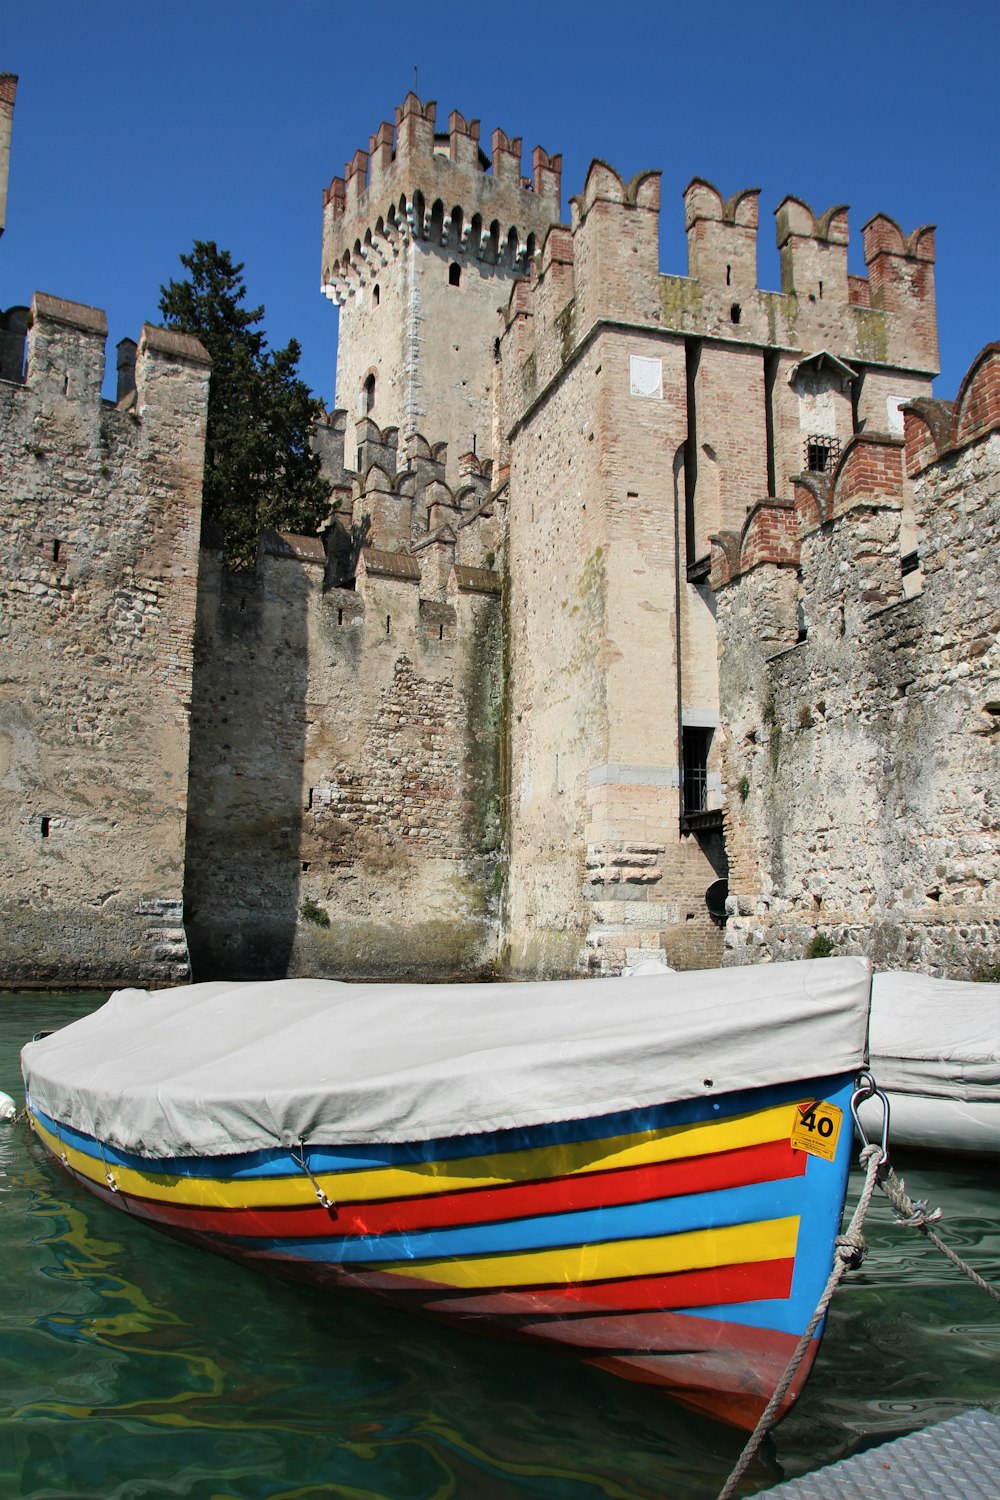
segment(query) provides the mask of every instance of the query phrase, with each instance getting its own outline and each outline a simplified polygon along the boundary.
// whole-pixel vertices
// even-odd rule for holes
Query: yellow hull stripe
[[[646,1165],[748,1147],[790,1137],[797,1115],[796,1103],[786,1103],[763,1110],[711,1122],[679,1126],[597,1140],[552,1145],[481,1156],[315,1174],[326,1195],[338,1202],[373,1202],[573,1175],[594,1171]],[[311,1206],[316,1200],[314,1188],[304,1171],[281,1177],[231,1179],[200,1178],[132,1168],[109,1162],[116,1186],[125,1194],[152,1200],[203,1207],[235,1208]],[[49,1150],[82,1176],[101,1184],[106,1180],[102,1161],[65,1143],[33,1118],[34,1130]]]
[[[798,1234],[798,1216],[687,1232],[672,1235],[523,1252],[472,1257],[464,1259],[380,1264],[378,1270],[458,1288],[515,1287],[653,1275],[794,1257]]]

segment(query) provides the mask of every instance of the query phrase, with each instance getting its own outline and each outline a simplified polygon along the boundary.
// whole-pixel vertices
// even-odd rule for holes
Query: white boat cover
[[[483,985],[357,984],[305,979],[254,983],[209,983],[153,993],[119,990],[95,1013],[23,1049],[22,1065],[30,1101],[55,1119],[117,1147],[154,1157],[227,1154],[277,1146],[416,1141],[583,1118],[667,1102],[859,1070],[865,1059],[871,969],[863,959],[847,958],[645,977]]]
[[[880,1087],[892,1091],[969,1101],[1000,1099],[1000,984],[946,980],[915,973],[893,971],[878,973],[873,978],[870,1041],[872,1071]]]

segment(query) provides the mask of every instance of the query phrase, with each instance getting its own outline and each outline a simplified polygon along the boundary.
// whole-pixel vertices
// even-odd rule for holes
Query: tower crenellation
[[[497,308],[507,301],[511,284],[524,277],[547,228],[559,219],[561,158],[537,146],[532,155],[532,178],[521,176],[522,139],[497,128],[492,135],[493,159],[482,150],[480,121],[452,110],[446,131],[437,131],[437,106],[410,93],[396,111],[394,125],[384,121],[323,194],[322,290],[340,309],[336,403],[360,420],[368,416],[399,429],[403,447],[415,432],[434,433],[455,457],[468,451],[490,458],[492,447],[493,347]]]
[[[787,196],[776,209],[777,237],[781,266],[782,291],[813,300],[832,300],[841,304],[847,304],[847,247],[849,239],[848,205],[836,205],[818,217],[807,203],[797,197]]]
[[[716,186],[696,176],[684,191],[685,218],[688,246],[688,276],[702,281],[725,285],[735,297],[757,291],[757,242],[759,188],[743,189],[725,202]]]
[[[559,220],[562,157],[537,146],[532,153],[532,178],[521,176],[522,137],[510,137],[499,127],[492,135],[493,158],[488,157],[480,146],[480,121],[467,119],[457,110],[450,113],[447,133],[435,133],[436,104],[410,93],[395,113],[395,127],[384,121],[369,141],[369,150],[359,148],[323,194],[323,291],[342,304],[373,269],[373,256],[384,266],[408,238],[423,240],[443,236],[441,242],[481,260],[509,259],[513,233],[518,237],[514,259],[520,269],[548,224]]]

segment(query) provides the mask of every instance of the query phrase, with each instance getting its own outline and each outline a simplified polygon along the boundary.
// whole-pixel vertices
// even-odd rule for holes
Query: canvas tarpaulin
[[[1000,985],[940,979],[921,974],[896,971],[876,974],[873,981],[871,1031],[872,1067],[879,1085],[887,1090],[968,1101],[997,1100],[1000,1095]]]
[[[847,958],[633,978],[479,985],[357,984],[305,979],[250,983],[214,982],[152,993],[131,989],[116,992],[97,1012],[23,1049],[22,1064],[30,1101],[55,1119],[112,1145],[154,1157],[227,1154],[307,1142],[319,1145],[416,1141],[554,1122],[858,1070],[864,1059],[871,971],[863,959]]]

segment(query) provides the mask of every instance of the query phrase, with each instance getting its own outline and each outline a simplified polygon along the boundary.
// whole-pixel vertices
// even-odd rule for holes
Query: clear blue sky
[[[0,307],[26,302],[36,288],[107,309],[112,343],[158,318],[159,285],[180,272],[178,257],[196,238],[214,239],[244,262],[250,300],[265,303],[271,344],[296,336],[303,347],[302,373],[327,404],[332,404],[337,313],[319,291],[321,190],[412,87],[416,65],[420,97],[437,99],[439,122],[454,108],[481,121],[485,146],[495,125],[524,138],[526,171],[534,144],[564,153],[563,199],[580,189],[591,157],[606,158],[625,176],[650,167],[663,170],[661,268],[686,271],[681,193],[692,175],[707,177],[726,195],[746,186],[761,187],[760,283],[778,287],[772,211],[787,192],[807,200],[817,213],[840,201],[851,204],[851,269],[863,272],[859,227],[876,210],[890,214],[906,232],[925,222],[938,224],[937,284],[942,363],[936,394],[952,397],[973,355],[1000,332],[1000,86],[1000,4],[995,0],[815,3],[809,0],[570,4],[337,4],[303,0],[7,0],[0,36],[0,70],[19,73],[6,234],[0,242]]]

